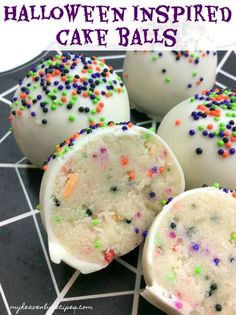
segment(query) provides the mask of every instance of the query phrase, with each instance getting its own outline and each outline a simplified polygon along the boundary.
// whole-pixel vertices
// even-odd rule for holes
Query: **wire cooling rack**
[[[30,63],[8,73],[0,74],[0,314],[48,314],[119,315],[163,315],[164,313],[145,301],[140,294],[145,286],[141,266],[142,245],[127,255],[117,259],[109,266],[103,270],[92,274],[79,276],[79,272],[63,263],[57,265],[50,262],[47,246],[47,238],[39,216],[39,212],[36,208],[42,172],[34,166],[30,164],[18,149],[13,136],[9,129],[10,125],[7,120],[12,97],[18,86],[17,83],[34,63],[38,62],[41,56]],[[223,87],[236,88],[236,53],[232,51],[219,51],[216,86]],[[106,60],[108,64],[112,65],[116,73],[122,75],[122,68],[125,52],[119,52],[106,51],[101,56],[101,52],[85,52],[88,56],[96,55]],[[157,128],[157,122],[131,108],[132,121],[141,126],[148,128],[152,127]],[[47,51],[47,55],[53,53]]]

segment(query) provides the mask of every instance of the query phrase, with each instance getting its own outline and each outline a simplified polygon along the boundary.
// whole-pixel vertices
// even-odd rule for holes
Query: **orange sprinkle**
[[[98,90],[97,90],[93,93],[96,95],[100,95],[100,91]]]
[[[62,76],[61,79],[62,81],[66,81],[67,80],[66,76]]]
[[[101,72],[101,68],[98,66],[94,69],[96,69],[96,71]]]
[[[159,170],[161,174],[164,173],[165,169],[164,167],[160,167]]]
[[[102,109],[98,104],[96,107],[96,111],[99,112],[103,111],[102,110]]]
[[[86,69],[82,69],[81,71],[82,73],[86,73],[88,71]]]
[[[54,71],[54,75],[58,75],[62,72],[58,69],[57,69]]]
[[[72,95],[77,95],[77,91],[75,90],[73,90],[72,93]]]
[[[25,99],[27,96],[27,94],[25,93],[21,93],[20,96],[21,99]]]
[[[232,147],[232,144],[229,142],[228,141],[225,145],[225,147],[229,149],[230,148]]]
[[[129,161],[127,157],[122,156],[121,159],[121,163],[123,166],[127,165]]]
[[[48,170],[48,165],[45,165],[41,168],[45,171]]]
[[[8,116],[8,120],[10,123],[13,119],[13,118],[12,115]]]
[[[224,151],[223,155],[222,156],[223,158],[227,158],[229,154],[227,151]]]
[[[120,93],[122,92],[122,89],[121,88],[117,88],[117,92]]]
[[[23,111],[19,109],[18,111],[17,109],[17,113],[20,117],[23,113]]]
[[[207,127],[209,130],[213,129],[213,125],[212,124],[208,124]]]
[[[233,137],[233,136],[229,139],[233,142],[236,142],[236,137]]]
[[[230,134],[230,133],[227,129],[224,133],[225,136],[229,136]]]
[[[110,93],[108,92],[106,92],[105,96],[108,97],[110,97]]]
[[[63,103],[67,102],[67,99],[64,95],[63,97],[62,95],[61,100]]]
[[[181,125],[182,121],[181,123],[181,119],[180,121],[179,119],[175,121],[175,125],[177,126]]]
[[[124,73],[123,76],[124,78],[128,78],[128,73]]]
[[[134,126],[132,122],[129,122],[128,125],[129,128],[132,128]]]
[[[83,92],[83,95],[82,93],[83,97],[88,97],[88,92],[84,91],[86,92]]]
[[[135,180],[136,178],[136,172],[134,171],[128,171],[127,173],[129,180]]]
[[[77,174],[72,173],[68,175],[68,180],[67,180],[63,194],[63,197],[66,198],[70,198],[74,190],[77,183],[78,179],[76,175]]]
[[[233,192],[232,195],[232,197],[236,198],[236,192]]]
[[[104,103],[103,102],[99,102],[98,105],[99,107],[103,108],[104,107]]]

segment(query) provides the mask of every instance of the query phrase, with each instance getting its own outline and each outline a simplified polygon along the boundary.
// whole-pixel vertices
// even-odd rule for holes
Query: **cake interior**
[[[114,257],[126,254],[138,245],[146,235],[149,227],[154,218],[169,198],[178,194],[182,188],[182,181],[179,170],[168,151],[155,135],[148,131],[141,131],[133,132],[131,136],[128,130],[115,135],[111,133],[93,136],[89,134],[90,140],[79,146],[79,149],[73,148],[73,153],[67,156],[54,181],[50,202],[50,222],[54,235],[63,247],[74,256],[83,261],[99,264],[105,267]]]

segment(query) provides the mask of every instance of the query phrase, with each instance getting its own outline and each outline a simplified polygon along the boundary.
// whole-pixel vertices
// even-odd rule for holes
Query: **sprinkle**
[[[86,212],[86,213],[88,216],[92,216],[93,212],[91,209],[87,209]]]
[[[231,235],[231,240],[236,241],[236,232],[232,232]]]
[[[68,177],[64,190],[63,194],[64,198],[68,199],[69,198],[70,198],[74,190],[77,183],[78,179],[76,175],[77,174],[72,173],[68,175]]]
[[[175,121],[175,125],[177,126],[181,125],[182,121],[181,123],[181,119],[180,121],[179,119]]]
[[[194,268],[194,272],[197,276],[198,275],[202,274],[202,267],[198,266]]]
[[[94,243],[94,247],[96,248],[100,248],[101,246],[101,241],[99,240],[95,240]]]
[[[71,115],[70,114],[69,119],[72,123],[75,119],[76,118],[75,115]]]
[[[149,195],[150,198],[153,199],[156,197],[156,193],[154,192],[150,192]]]
[[[60,216],[56,215],[54,218],[54,222],[57,224],[61,223],[62,220]]]
[[[199,245],[196,243],[195,242],[192,246],[193,250],[198,251],[199,249]]]
[[[139,229],[140,228],[136,227],[135,226],[134,231],[137,235],[139,233]]]
[[[120,160],[121,160],[121,164],[124,166],[128,164],[129,161],[127,157],[122,156]]]
[[[104,253],[104,257],[106,261],[106,262],[110,263],[114,258],[115,254],[113,250],[111,248],[110,250],[106,250],[105,255]]]
[[[134,171],[128,171],[127,173],[129,180],[135,180],[136,178],[136,172]]]
[[[220,304],[216,304],[215,306],[215,310],[219,312],[222,311],[222,306]]]
[[[219,258],[214,258],[213,261],[216,266],[218,266],[220,261]]]
[[[199,147],[199,148],[196,149],[196,154],[200,155],[201,154],[203,153],[203,149]]]
[[[97,219],[93,219],[91,222],[93,226],[97,226],[99,224],[99,220]]]
[[[176,300],[175,305],[177,309],[181,309],[183,306],[182,302],[181,301],[177,301]]]
[[[165,76],[165,81],[166,83],[170,83],[171,81],[171,77],[167,76],[166,78]]]

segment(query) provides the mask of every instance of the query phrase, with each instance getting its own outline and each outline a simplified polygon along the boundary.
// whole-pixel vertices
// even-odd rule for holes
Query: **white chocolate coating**
[[[236,126],[236,122],[234,117],[236,108],[236,98],[234,93],[228,90],[216,90],[216,92],[209,92],[208,94],[198,95],[181,103],[172,109],[165,117],[159,126],[158,133],[168,144],[172,148],[184,171],[187,188],[196,188],[206,184],[211,186],[215,182],[219,183],[222,187],[226,187],[232,189],[236,189],[236,167],[235,169],[236,157],[235,153],[236,145],[236,140],[234,128]],[[197,113],[204,114],[204,116],[199,116]],[[200,150],[200,154],[197,154],[197,150]],[[190,135],[191,132],[195,134]]]
[[[171,196],[175,196],[184,191],[184,179],[182,171],[175,157],[163,141],[154,133],[143,128],[125,124],[112,126],[104,128],[92,129],[92,133],[86,134],[85,130],[80,134],[66,141],[70,144],[57,148],[57,156],[53,156],[43,177],[40,193],[41,216],[48,234],[49,250],[52,261],[58,264],[61,260],[84,273],[90,273],[106,267],[115,257],[126,254],[134,248],[143,240],[152,221],[162,208],[164,204]]]
[[[229,315],[236,314],[236,302],[235,298],[236,286],[235,278],[236,272],[236,198],[231,195],[214,188],[198,188],[181,194],[172,200],[157,217],[152,224],[145,242],[143,254],[143,269],[147,286],[143,294],[146,299],[170,315],[215,315],[220,314]]]
[[[198,93],[202,90],[212,88],[215,82],[217,59],[216,52],[182,52],[182,56],[178,57],[177,52],[168,51],[162,52],[157,51],[155,52],[146,51],[144,52],[139,51],[135,52],[127,52],[124,64],[124,81],[126,85],[131,103],[138,109],[154,119],[161,120],[166,113],[177,104],[194,94]],[[185,53],[189,57],[184,57]]]
[[[43,161],[55,150],[55,146],[69,136],[81,129],[86,128],[92,123],[113,121],[117,122],[130,120],[130,114],[128,97],[127,92],[120,78],[105,64],[101,61],[77,55],[64,54],[64,57],[58,56],[41,63],[38,67],[34,67],[26,78],[22,82],[14,97],[10,118],[15,138],[20,149],[27,158],[34,164],[38,166],[42,166]],[[51,74],[46,72],[50,69],[55,72]],[[103,76],[103,69],[107,69],[106,75]],[[82,87],[81,92],[78,93],[78,89]],[[48,89],[49,93],[48,95],[44,89]],[[67,72],[63,74],[65,68]],[[98,84],[95,82],[101,80]],[[50,85],[45,84],[49,82]]]

